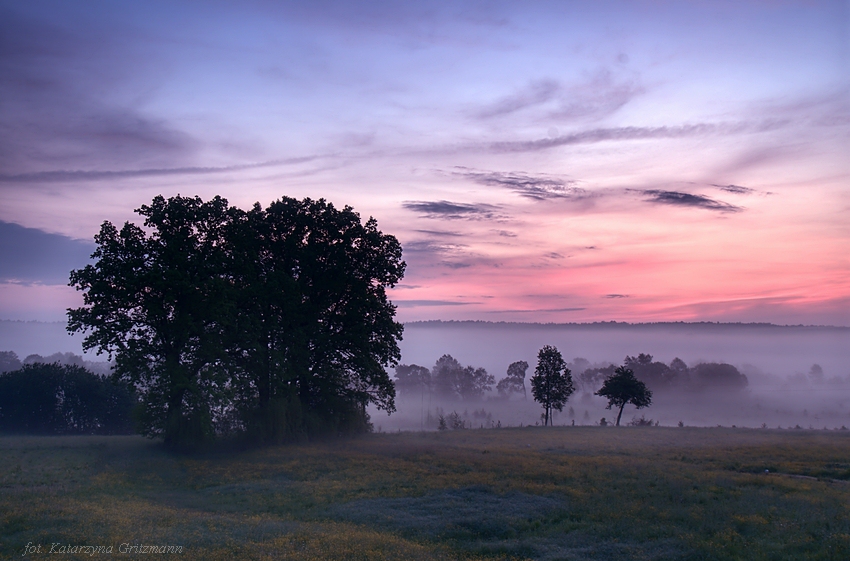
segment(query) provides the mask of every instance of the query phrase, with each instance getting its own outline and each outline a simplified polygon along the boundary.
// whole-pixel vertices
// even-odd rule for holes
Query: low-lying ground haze
[[[498,381],[506,376],[507,365],[520,360],[529,363],[526,379],[527,399],[515,394],[509,399],[500,398],[495,391],[480,401],[446,401],[426,392],[406,396],[401,391],[397,401],[398,411],[389,416],[379,410],[371,413],[376,431],[436,429],[439,413],[447,416],[455,412],[468,427],[532,425],[541,421],[542,408],[531,398],[529,378],[533,375],[539,349],[546,345],[555,345],[569,364],[582,357],[593,366],[622,365],[625,357],[645,353],[666,364],[679,357],[690,367],[707,362],[731,364],[747,377],[747,387],[737,390],[654,389],[653,405],[640,411],[627,404],[621,423],[642,418],[665,425],[763,427],[837,429],[850,426],[850,328],[701,323],[635,324],[611,323],[589,324],[515,324],[476,322],[423,322],[406,324],[402,349],[402,363],[432,368],[438,358],[447,353],[466,366],[483,367]],[[555,412],[556,425],[588,425],[616,419],[616,411],[606,410],[607,401],[591,393],[597,389],[576,383],[576,390],[562,412]]]
[[[494,390],[478,401],[450,401],[429,393],[398,394],[396,412],[391,415],[375,410],[370,411],[375,430],[436,430],[440,413],[447,417],[455,412],[466,427],[533,425],[540,422],[541,408],[531,397],[529,379],[533,374],[538,352],[545,344],[557,347],[578,378],[575,358],[583,358],[594,367],[623,364],[625,357],[645,353],[668,365],[678,357],[690,367],[707,362],[731,364],[747,377],[747,386],[737,391],[654,388],[653,405],[640,411],[629,405],[624,409],[622,424],[642,417],[664,425],[763,427],[834,429],[850,425],[850,327],[781,326],[758,324],[677,323],[641,324],[609,323],[585,324],[555,324],[464,322],[413,322],[405,325],[401,363],[432,368],[439,357],[449,354],[465,366],[482,367],[499,382],[512,362],[526,361],[529,365],[526,375],[526,398],[516,394],[505,400]],[[47,357],[59,351],[81,353],[80,338],[66,335],[63,323],[21,322],[0,321],[0,350],[14,350],[22,359],[34,353]],[[576,390],[562,412],[556,412],[554,420],[556,425],[597,425],[603,417],[609,422],[616,418],[616,411],[606,410],[606,400],[592,394],[597,389],[576,383]],[[105,360],[105,356],[85,355],[87,361]],[[822,374],[813,376],[812,366],[818,365]]]

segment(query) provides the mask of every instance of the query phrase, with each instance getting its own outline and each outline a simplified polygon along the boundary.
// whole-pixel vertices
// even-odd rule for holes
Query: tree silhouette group
[[[394,320],[395,310],[385,292],[403,277],[405,266],[397,238],[380,233],[373,218],[364,223],[350,207],[338,209],[324,200],[282,198],[263,209],[258,203],[249,212],[231,206],[220,196],[209,201],[179,196],[168,199],[159,197],[136,211],[145,219],[142,227],[128,222],[120,229],[105,221],[95,239],[94,263],[71,273],[71,285],[83,292],[84,306],[68,311],[70,332],[85,332],[84,347],[114,356],[114,377],[131,385],[141,398],[140,428],[144,435],[162,437],[170,447],[188,447],[230,434],[241,434],[263,442],[276,442],[301,435],[358,431],[368,428],[367,403],[393,412],[395,389],[384,367],[398,363],[402,325]]]

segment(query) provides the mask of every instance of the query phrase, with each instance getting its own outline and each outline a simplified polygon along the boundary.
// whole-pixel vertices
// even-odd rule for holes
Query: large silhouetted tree
[[[402,278],[405,267],[397,239],[379,232],[373,218],[363,224],[351,208],[338,209],[323,200],[282,198],[264,209],[257,205],[248,212],[230,206],[219,196],[209,202],[180,196],[165,200],[162,196],[136,211],[145,218],[144,229],[127,222],[120,231],[107,221],[96,238],[95,264],[71,273],[71,284],[84,293],[84,307],[69,311],[69,330],[87,332],[83,346],[115,355],[115,377],[131,382],[144,400],[143,433],[162,437],[171,446],[195,445],[228,430],[245,430],[261,441],[277,441],[295,433],[336,432],[369,426],[366,405],[371,402],[388,411],[394,410],[394,387],[384,367],[397,363],[402,326],[394,320],[395,309],[384,292]]]
[[[561,411],[574,391],[571,373],[557,348],[546,345],[538,352],[538,363],[534,374],[531,378],[531,388],[534,399],[544,407],[544,425],[552,425],[552,409]]]
[[[226,282],[225,256],[222,250],[223,230],[230,218],[227,201],[219,197],[204,203],[200,198],[176,197],[167,200],[160,196],[135,211],[145,218],[143,228],[128,222],[120,230],[106,221],[96,237],[95,263],[71,272],[70,284],[83,292],[84,306],[68,311],[69,321],[68,330],[86,332],[82,347],[115,356],[114,376],[133,384],[145,405],[139,428],[147,436],[163,436],[168,446],[182,446],[200,443],[213,437],[212,411],[223,396],[227,384],[221,362],[220,319]]]
[[[596,394],[609,400],[607,408],[610,409],[615,406],[619,408],[615,426],[619,426],[624,406],[630,403],[639,409],[651,405],[652,393],[642,381],[636,379],[633,372],[624,366],[616,368],[613,374],[605,380],[601,388]]]
[[[403,277],[405,266],[400,245],[394,236],[382,234],[373,218],[364,223],[350,207],[339,209],[323,200],[282,198],[263,210],[258,204],[249,212],[237,214],[228,236],[234,281],[232,325],[226,344],[238,372],[237,398],[252,431],[262,439],[277,441],[297,432],[343,432],[368,428],[365,406],[370,402],[388,411],[394,411],[395,388],[384,366],[395,365],[401,355],[397,344],[404,326],[394,321],[395,310],[385,292]]]

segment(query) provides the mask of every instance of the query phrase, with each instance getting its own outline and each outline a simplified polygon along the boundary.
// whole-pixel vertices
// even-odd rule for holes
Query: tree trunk
[[[616,426],[620,427],[620,421],[625,404],[625,402],[620,408],[616,422]]]

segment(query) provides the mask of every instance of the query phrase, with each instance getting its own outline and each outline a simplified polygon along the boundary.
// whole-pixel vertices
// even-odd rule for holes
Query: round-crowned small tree
[[[544,407],[544,426],[552,424],[552,410],[561,411],[574,391],[574,387],[570,371],[560,353],[554,346],[545,345],[538,353],[538,363],[534,374],[530,379],[533,398]]]
[[[619,408],[616,425],[620,426],[620,421],[625,405],[630,403],[639,409],[651,405],[652,393],[642,381],[636,379],[632,371],[624,366],[619,366],[614,373],[605,380],[600,390],[596,394],[609,400],[607,408],[611,409],[615,406]]]

